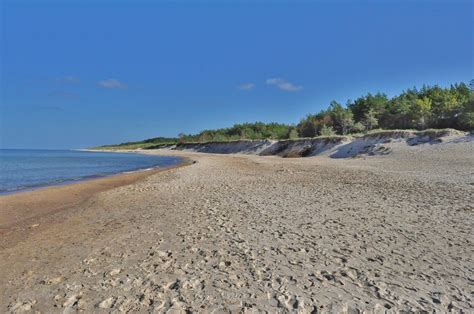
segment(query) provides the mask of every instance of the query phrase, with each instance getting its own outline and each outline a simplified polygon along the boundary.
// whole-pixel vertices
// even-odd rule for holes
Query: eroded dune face
[[[247,140],[224,142],[194,143],[186,143],[180,144],[172,148],[180,150],[209,153],[224,154],[251,154],[265,156],[269,156],[274,155],[284,157],[304,157],[324,155],[333,158],[344,158],[361,156],[366,155],[385,155],[391,153],[391,143],[403,143],[409,146],[414,146],[427,143],[434,144],[455,140],[462,141],[470,141],[474,138],[467,133],[451,129],[444,130],[422,131],[382,131],[357,137],[347,136],[339,136],[297,139],[291,140]]]
[[[120,311],[165,312],[170,310],[200,312],[225,311],[311,312],[404,311],[469,311],[472,307],[473,248],[472,243],[474,191],[474,141],[467,135],[452,135],[435,144],[431,141],[415,146],[407,145],[407,138],[379,144],[390,148],[390,154],[363,154],[361,158],[329,158],[338,148],[312,158],[281,158],[256,156],[203,154],[175,151],[161,152],[189,157],[198,162],[189,166],[150,176],[141,181],[97,194],[84,203],[29,222],[28,227],[14,228],[3,234],[3,238],[27,233],[22,241],[0,249],[1,311]]]

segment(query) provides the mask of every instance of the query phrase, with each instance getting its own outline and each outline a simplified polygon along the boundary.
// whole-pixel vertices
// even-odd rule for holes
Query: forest
[[[220,141],[244,139],[285,139],[333,135],[337,134],[342,135],[366,132],[377,128],[382,129],[415,129],[422,130],[430,128],[451,128],[468,131],[474,129],[474,99],[472,89],[464,83],[459,83],[446,88],[435,86],[424,86],[420,89],[413,88],[405,90],[401,94],[390,98],[384,93],[368,94],[353,100],[348,100],[345,106],[333,100],[326,109],[314,114],[309,114],[296,125],[290,125],[278,123],[264,123],[260,122],[237,124],[231,127],[213,130],[205,130],[193,135],[180,134],[180,140],[184,142],[197,142]]]

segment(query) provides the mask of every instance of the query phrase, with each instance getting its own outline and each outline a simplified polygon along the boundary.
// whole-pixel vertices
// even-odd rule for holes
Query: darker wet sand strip
[[[21,238],[24,238],[29,229],[35,228],[39,226],[38,222],[41,218],[45,223],[46,216],[64,210],[71,209],[78,206],[95,194],[118,187],[134,183],[154,174],[192,164],[190,159],[184,158],[182,163],[175,166],[163,168],[157,168],[140,171],[125,173],[58,186],[51,186],[38,189],[0,196],[0,234],[2,237],[0,240],[0,247],[5,247],[8,242],[15,242],[19,238],[11,235],[14,230],[23,230]]]

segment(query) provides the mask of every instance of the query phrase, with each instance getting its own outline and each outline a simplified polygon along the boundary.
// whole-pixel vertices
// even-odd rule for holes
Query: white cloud
[[[79,78],[74,76],[63,76],[65,77],[60,77],[55,80],[59,83],[63,83],[78,84],[81,82]]]
[[[255,88],[257,86],[253,83],[245,83],[240,85],[239,84],[238,89],[243,90],[251,90]]]
[[[116,88],[123,89],[127,88],[127,85],[123,83],[116,79],[105,79],[107,80],[102,80],[98,82],[98,85],[104,88],[108,88],[112,89]]]
[[[289,82],[284,79],[280,78],[271,78],[266,80],[266,84],[269,85],[274,85],[278,87],[280,89],[289,92],[294,92],[299,91],[303,89],[303,87],[298,85],[294,85],[293,83]]]

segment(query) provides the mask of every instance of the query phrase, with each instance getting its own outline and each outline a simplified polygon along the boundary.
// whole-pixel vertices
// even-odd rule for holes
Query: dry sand
[[[181,155],[196,160],[195,164],[150,175],[134,183],[96,193],[79,203],[5,227],[0,252],[0,312],[30,310],[45,313],[82,311],[86,312],[157,311],[227,312],[254,311],[283,312],[389,312],[399,310],[473,311],[473,284],[474,146],[472,141],[445,144],[395,147],[390,155],[338,160],[322,157],[290,159],[236,155],[218,155],[162,151],[156,153]],[[50,188],[48,193],[61,193],[60,188]],[[3,209],[8,203],[4,196],[0,201]],[[39,201],[31,209],[42,207]]]

